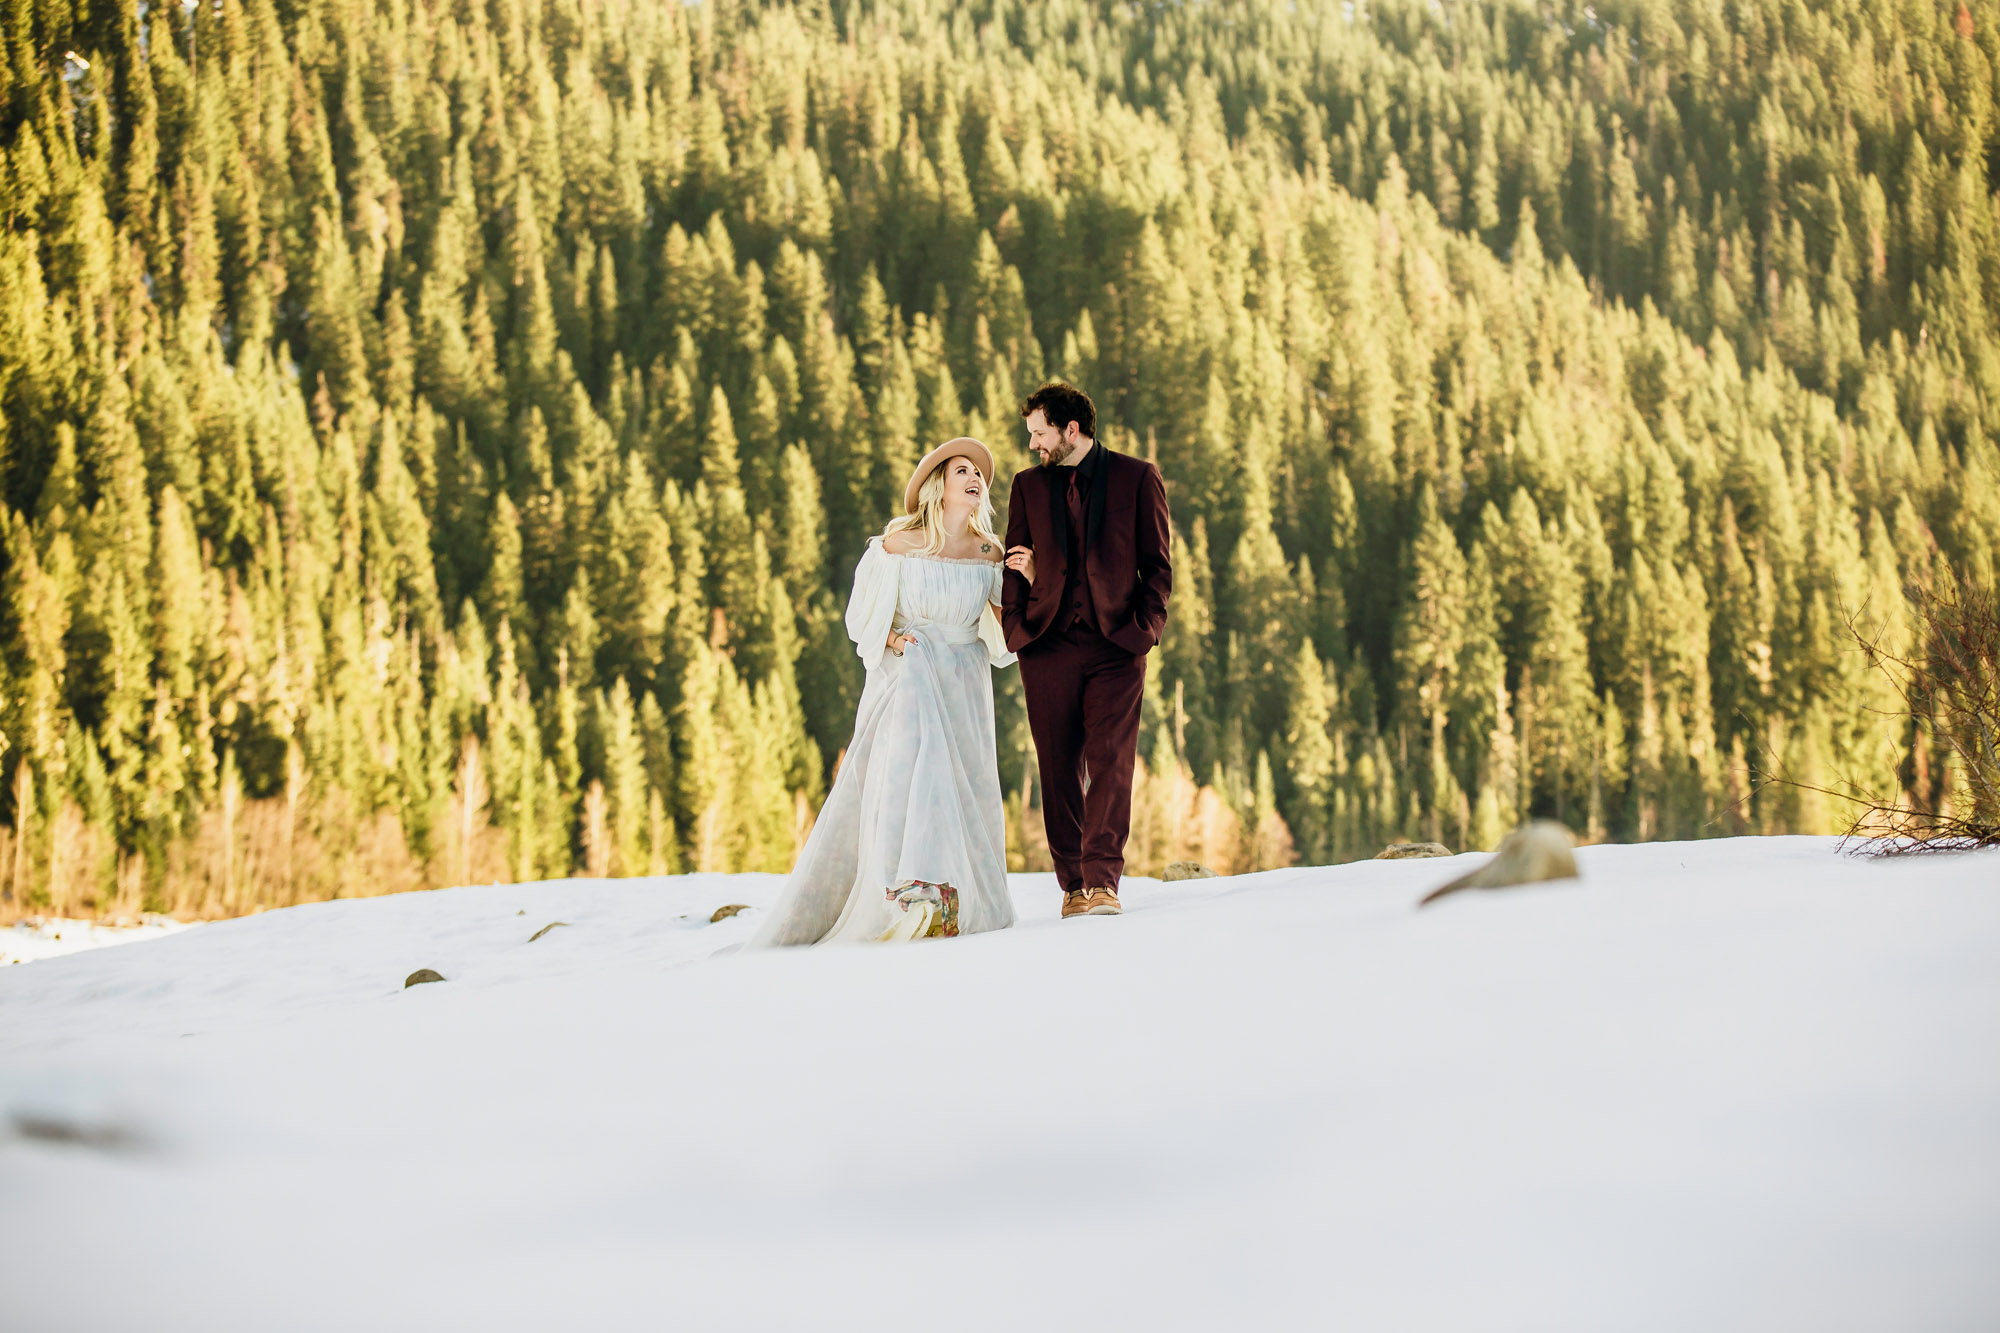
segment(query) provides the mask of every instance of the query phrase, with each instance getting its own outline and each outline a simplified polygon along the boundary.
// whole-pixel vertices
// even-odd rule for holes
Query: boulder
[[[29,1111],[16,1111],[13,1116],[14,1130],[24,1139],[114,1151],[144,1146],[143,1139],[121,1125],[107,1122],[90,1122],[55,1114],[39,1114]]]
[[[1536,820],[1517,829],[1503,840],[1490,861],[1465,875],[1438,887],[1418,902],[1419,908],[1462,889],[1491,889],[1578,877],[1571,834],[1563,824],[1548,820]]]
[[[709,919],[711,924],[720,922],[748,909],[748,905],[742,904],[730,904],[716,908]]]
[[[1179,861],[1167,864],[1160,878],[1168,882],[1215,877],[1216,872],[1197,862],[1191,861]]]
[[[1443,857],[1448,857],[1454,854],[1445,845],[1435,842],[1410,843],[1409,842],[1388,844],[1374,859],[1413,859]]]
[[[420,984],[444,981],[444,977],[433,969],[423,968],[412,973],[405,979],[405,989]]]

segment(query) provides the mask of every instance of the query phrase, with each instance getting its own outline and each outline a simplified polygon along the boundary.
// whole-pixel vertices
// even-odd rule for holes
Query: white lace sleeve
[[[1002,602],[1004,576],[1006,568],[1004,562],[994,562],[992,569],[992,576],[988,599],[990,603],[997,606]]]
[[[987,651],[991,666],[998,669],[1013,665],[1017,659],[1015,654],[1009,651],[1006,646],[1003,628],[1000,622],[997,606],[989,602],[982,609],[978,631],[981,640]]]
[[[897,607],[900,558],[883,550],[879,538],[871,539],[856,569],[846,615],[847,631],[857,646],[857,652],[868,670],[876,669],[882,659]]]

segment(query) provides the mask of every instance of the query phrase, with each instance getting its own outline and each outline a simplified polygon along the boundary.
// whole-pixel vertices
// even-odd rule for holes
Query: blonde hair
[[[944,500],[949,464],[965,455],[954,455],[941,461],[920,484],[915,512],[894,518],[883,528],[883,538],[905,531],[921,531],[924,538],[923,554],[935,556],[942,553],[948,537],[944,523]],[[993,529],[993,510],[990,498],[991,480],[982,475],[985,484],[968,523],[969,530],[977,537],[996,546],[1002,541]]]

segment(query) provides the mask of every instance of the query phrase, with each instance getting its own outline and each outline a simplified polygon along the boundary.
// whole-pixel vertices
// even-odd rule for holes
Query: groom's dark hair
[[[1051,381],[1044,384],[1026,399],[1019,412],[1024,419],[1036,410],[1042,411],[1049,425],[1062,432],[1070,422],[1076,422],[1082,435],[1094,439],[1096,435],[1095,407],[1088,395],[1066,382]]]

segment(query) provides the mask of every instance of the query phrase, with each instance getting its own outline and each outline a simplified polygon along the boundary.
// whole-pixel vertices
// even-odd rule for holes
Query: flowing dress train
[[[988,561],[889,553],[873,538],[856,570],[845,623],[868,670],[854,730],[833,785],[778,901],[747,947],[908,939],[1000,929],[1015,921],[1007,884],[1004,816],[997,767],[992,670],[1011,664],[995,613],[1003,567]],[[917,637],[900,658],[885,649],[891,628]]]

